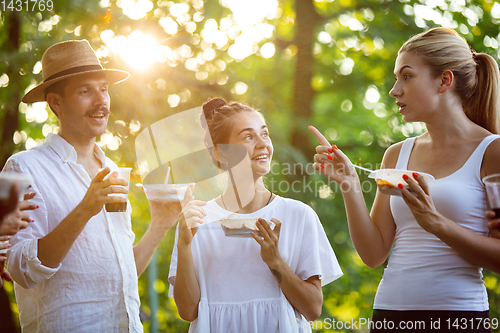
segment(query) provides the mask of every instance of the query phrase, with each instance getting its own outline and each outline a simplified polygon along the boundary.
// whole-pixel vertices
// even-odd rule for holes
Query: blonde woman
[[[389,95],[394,97],[405,122],[425,122],[427,130],[423,135],[390,146],[383,157],[382,167],[415,170],[413,177],[405,179],[416,194],[410,192],[400,184],[402,197],[377,193],[371,212],[367,210],[361,191],[358,177],[350,165],[349,159],[336,146],[332,147],[316,129],[310,128],[322,144],[316,148],[315,168],[329,178],[341,184],[352,241],[363,261],[371,267],[376,267],[389,260],[375,297],[372,332],[427,332],[431,331],[490,332],[490,327],[498,326],[498,319],[489,319],[487,294],[482,277],[482,267],[500,274],[500,240],[488,236],[488,220],[484,217],[487,209],[485,187],[481,180],[485,176],[500,172],[498,158],[500,154],[498,94],[498,66],[490,55],[472,52],[466,41],[450,28],[436,28],[412,37],[399,49],[394,71],[396,81]],[[430,173],[436,178],[435,182],[427,184],[418,172]]]

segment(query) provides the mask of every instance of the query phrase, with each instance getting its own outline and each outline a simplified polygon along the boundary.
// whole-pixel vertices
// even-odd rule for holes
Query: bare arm
[[[496,238],[500,239],[500,218],[497,218],[495,212],[491,210],[488,210],[485,215],[488,220],[490,220],[488,224],[488,228],[490,232],[489,234],[491,238]]]
[[[133,248],[135,263],[136,263],[137,275],[138,277],[145,271],[151,260],[158,246],[166,234],[168,230],[160,230],[154,231],[151,224],[148,229],[141,239]]]
[[[410,178],[405,180],[418,195],[417,197],[411,193],[405,188],[402,189],[403,197],[413,214],[416,220],[423,229],[436,236],[466,259],[476,265],[500,274],[500,240],[495,238],[488,237],[477,234],[463,227],[451,220],[445,217],[436,210],[429,192],[427,183],[420,177],[415,177],[419,182],[418,184]]]
[[[33,210],[38,207],[26,200],[32,199],[35,195],[34,191],[24,195],[24,201],[16,202],[14,206],[14,210],[7,214],[3,217],[0,223],[0,235],[14,236],[18,231],[27,228],[32,221],[28,212],[25,211],[29,210]]]
[[[180,317],[187,321],[194,321],[198,316],[198,305],[200,301],[201,295],[199,284],[196,277],[191,249],[191,242],[197,230],[197,226],[203,223],[202,220],[205,215],[202,207],[207,204],[202,201],[195,201],[192,195],[192,188],[189,188],[184,199],[184,203],[188,202],[179,217],[177,247],[178,253],[177,268],[174,285],[174,299],[176,303]]]
[[[369,215],[358,179],[353,185],[352,189],[348,191],[342,191],[345,204],[347,217],[351,239],[359,255],[365,264],[373,268],[377,267],[385,262],[390,252],[394,240],[396,228],[389,205],[389,196],[377,192],[375,200]]]
[[[178,263],[174,286],[174,298],[181,318],[192,323],[198,316],[198,305],[200,301],[201,295],[199,284],[196,278],[191,250],[191,246],[183,244],[183,245],[178,246]]]
[[[300,312],[309,321],[315,321],[321,314],[322,310],[323,296],[321,288],[321,281],[318,276],[313,276],[305,280],[303,280],[297,276],[285,262],[282,259],[275,263],[270,269],[284,294],[292,306]]]
[[[6,253],[1,253],[0,256],[0,287],[4,286],[3,285],[3,280],[12,281],[12,278],[9,273],[5,270],[4,265],[4,263],[6,259]],[[9,241],[11,237],[9,236],[0,236],[0,240],[2,243],[0,243],[0,250],[6,250],[12,246],[7,242]]]
[[[500,173],[500,169],[498,163],[498,155],[500,152],[500,141],[498,139],[492,142],[486,151],[483,160],[482,170],[481,174],[482,178],[488,175]],[[490,231],[489,235],[490,237],[500,239],[500,216],[496,216],[495,211],[490,210],[485,213],[485,217],[489,220],[488,227]],[[488,208],[492,209],[488,203]]]
[[[265,219],[260,219],[257,223],[262,238],[252,232],[252,237],[258,242],[261,247],[261,256],[263,260],[268,266],[275,279],[286,297],[292,306],[296,309],[309,321],[315,320],[321,315],[323,299],[321,287],[321,282],[318,276],[313,276],[303,281],[288,265],[283,259],[279,252],[278,244],[281,225],[281,221],[274,219],[270,220],[277,224],[273,231]]]
[[[16,199],[14,206],[15,206],[14,210],[3,216],[1,224],[1,229],[4,234],[0,233],[0,241],[7,243],[0,244],[0,250],[10,249],[11,245],[8,241],[20,230],[26,228],[31,220],[28,212],[25,211],[37,209],[37,206],[27,201],[36,196],[34,192],[24,194],[24,200],[20,202],[17,202],[17,189],[13,186]],[[2,253],[0,256],[0,288],[3,284],[3,280],[12,281],[10,274],[4,267],[4,263],[6,259],[6,253]]]
[[[144,272],[148,265],[157,248],[168,231],[176,222],[181,211],[181,204],[176,202],[149,201],[151,216],[151,223],[148,229],[139,242],[134,247],[134,254],[138,277]]]
[[[474,264],[494,272],[500,275],[500,239],[482,236],[471,231],[459,225],[454,222],[443,217],[442,223],[434,229],[431,232],[456,251],[463,257]]]
[[[390,196],[377,192],[371,213],[369,214],[363,195],[359,179],[347,156],[337,147],[332,147],[321,133],[311,126],[310,130],[316,137],[321,145],[316,148],[315,162],[313,166],[319,172],[340,185],[345,204],[351,239],[357,251],[364,263],[371,267],[376,267],[382,264],[387,258],[394,240],[396,227],[390,209]],[[400,148],[399,144],[389,148],[386,152],[382,164],[388,168],[393,168],[396,163]]]
[[[118,196],[106,196],[110,193],[128,193],[125,188],[118,186],[111,187],[111,185],[119,185],[126,186],[126,182],[121,179],[111,177],[103,181],[103,178],[110,172],[109,168],[105,168],[98,173],[91,183],[87,192],[82,201],[56,228],[44,237],[38,240],[38,258],[44,266],[54,268],[58,267],[63,260],[89,220],[101,211],[104,204],[118,202],[122,202],[126,199]]]
[[[418,195],[418,198],[413,195],[406,189],[402,190],[403,197],[415,218],[421,227],[425,230],[435,235],[456,251],[463,257],[474,264],[500,274],[500,239],[480,235],[465,228],[445,217],[436,210],[427,183],[420,177],[416,177],[418,183],[409,178],[407,182]],[[498,164],[497,157],[500,153],[500,140],[495,140],[488,148],[485,154],[481,172],[483,176],[496,173],[500,173],[500,165]]]

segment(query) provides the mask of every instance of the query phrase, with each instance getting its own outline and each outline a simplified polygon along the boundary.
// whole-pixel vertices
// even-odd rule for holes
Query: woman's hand
[[[346,184],[350,184],[353,180],[357,179],[357,174],[348,157],[334,145],[332,146],[324,136],[313,126],[309,126],[309,130],[318,140],[321,145],[316,147],[316,154],[314,156],[315,163],[313,164],[313,168],[330,179],[341,185]]]
[[[485,217],[489,220],[490,220],[488,224],[488,228],[490,232],[490,237],[500,239],[500,218],[497,218],[495,212],[490,210],[486,212]]]
[[[193,186],[189,186],[185,194],[182,204],[183,209],[179,217],[177,248],[178,252],[177,265],[177,270],[174,283],[174,298],[180,317],[185,320],[192,322],[198,317],[198,308],[201,297],[200,287],[196,277],[195,269],[193,261],[193,256],[190,246],[198,225],[203,223],[202,219],[205,215],[202,207],[207,204],[202,201],[196,201],[192,194],[193,190]]]
[[[6,255],[6,251],[2,251],[2,253],[0,253],[0,287],[4,286],[3,285],[3,280],[12,281],[12,279],[9,273],[5,270],[4,269],[4,263],[7,259]],[[0,236],[0,250],[5,250],[9,249],[11,246],[11,244],[7,242],[10,240],[11,236]]]
[[[323,297],[321,289],[321,281],[317,275],[309,277],[306,281],[302,280],[288,265],[280,255],[278,246],[282,222],[274,218],[270,220],[275,223],[275,227],[272,231],[268,222],[261,217],[256,224],[262,237],[257,236],[254,232],[251,233],[252,237],[258,242],[261,247],[261,257],[267,265],[285,296],[295,309],[301,313],[309,321],[315,321],[321,314],[321,310],[323,302]]]
[[[178,246],[190,246],[192,239],[196,233],[198,226],[204,222],[202,220],[206,215],[202,207],[206,205],[206,202],[198,200],[194,200],[194,196],[192,195],[193,187],[189,186],[187,190],[182,204],[183,208],[179,216],[179,229]]]
[[[8,251],[2,251],[8,249],[12,246],[11,245],[9,242],[9,241],[11,238],[11,236],[0,236],[0,261],[2,260],[6,260],[6,252]]]
[[[269,267],[272,271],[273,267],[276,266],[277,262],[282,259],[279,250],[278,245],[280,233],[281,226],[281,222],[277,219],[274,218],[270,220],[275,223],[275,227],[273,231],[269,224],[265,219],[259,218],[259,220],[255,223],[259,230],[261,237],[257,236],[254,232],[251,233],[252,237],[258,242],[261,247],[261,257],[263,260]]]
[[[149,200],[148,201],[150,207],[151,223],[151,227],[157,232],[161,234],[166,234],[171,228],[178,220],[182,210],[181,202],[177,201],[150,200]],[[145,190],[143,186],[143,191]]]
[[[435,208],[429,189],[428,185],[424,178],[418,175],[418,173],[413,173],[414,180],[406,175],[403,175],[403,179],[407,182],[410,187],[415,193],[410,192],[409,189],[400,184],[397,186],[401,189],[402,196],[406,204],[407,204],[416,220],[422,228],[428,232],[435,234],[435,228],[439,227],[444,220],[442,215]]]
[[[5,270],[4,263],[6,259],[4,258],[6,257],[2,257],[1,259],[0,257],[0,289],[3,285],[3,280],[10,281],[12,281],[12,278],[7,270]]]
[[[34,222],[30,218],[29,214],[26,210],[33,210],[39,207],[29,202],[28,200],[32,199],[36,193],[32,192],[24,195],[24,200],[19,202],[15,210],[5,215],[0,224],[0,236],[9,235],[13,236],[20,230],[27,228],[30,222]]]

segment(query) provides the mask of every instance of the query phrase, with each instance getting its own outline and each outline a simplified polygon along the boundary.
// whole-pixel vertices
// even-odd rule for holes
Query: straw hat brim
[[[107,81],[109,85],[121,82],[127,79],[130,75],[129,73],[124,71],[112,69],[101,69],[97,70],[84,71],[61,76],[43,83],[37,86],[24,95],[22,102],[26,103],[30,103],[41,102],[46,100],[45,94],[45,90],[50,86],[62,80],[80,75],[91,73],[104,73]]]

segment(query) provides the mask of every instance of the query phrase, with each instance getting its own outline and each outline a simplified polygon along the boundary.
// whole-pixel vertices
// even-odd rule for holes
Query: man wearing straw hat
[[[112,193],[128,193],[124,187],[111,185],[128,185],[124,180],[113,177],[105,178],[116,166],[96,144],[96,138],[105,132],[109,115],[110,101],[108,85],[123,81],[130,75],[125,71],[103,69],[94,51],[86,40],[57,43],[47,49],[42,58],[43,82],[25,95],[21,101],[28,103],[46,101],[59,120],[60,129],[58,134],[49,134],[42,145],[11,156],[4,169],[31,174],[36,181],[32,185],[36,195],[32,202],[40,207],[31,215],[35,222],[14,236],[8,262],[8,269],[14,280],[22,330],[29,332],[143,332],[139,316],[138,276],[145,270],[157,246],[176,219],[180,209],[162,220],[155,218],[141,240],[133,247],[135,237],[131,227],[130,208],[124,213],[107,213],[102,205],[126,201],[123,197],[106,195]]]

